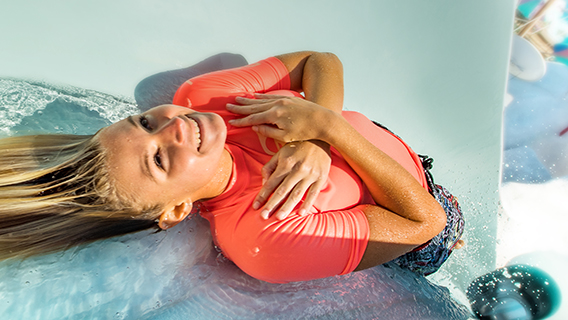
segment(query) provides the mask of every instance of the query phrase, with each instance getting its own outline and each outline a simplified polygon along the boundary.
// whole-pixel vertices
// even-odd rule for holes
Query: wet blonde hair
[[[17,257],[24,258],[32,255],[49,253],[84,243],[125,234],[157,226],[154,220],[159,214],[159,207],[138,208],[116,194],[107,170],[106,156],[96,136],[58,135],[34,135],[0,139],[0,260]]]

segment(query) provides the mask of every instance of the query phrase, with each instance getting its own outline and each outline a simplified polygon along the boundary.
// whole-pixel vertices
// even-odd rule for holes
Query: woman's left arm
[[[289,72],[292,90],[304,92],[306,100],[313,102],[325,108],[336,112],[341,113],[343,106],[344,89],[343,82],[343,67],[341,62],[337,56],[331,53],[324,53],[304,51],[275,56],[285,65]]]
[[[233,111],[248,116],[234,121],[234,126],[252,126],[253,130],[265,136],[287,142],[314,139],[325,141],[334,147],[363,181],[377,205],[359,205],[354,207],[366,216],[369,228],[369,241],[364,255],[358,266],[359,270],[387,262],[407,252],[431,239],[445,228],[447,215],[440,205],[408,171],[376,146],[367,140],[343,117],[311,102],[296,98],[266,95],[259,95],[256,100],[243,98],[236,99],[242,105],[232,107]]]
[[[282,203],[275,215],[279,219],[285,219],[306,194],[304,202],[300,208],[299,214],[304,214],[311,207],[324,184],[329,173],[331,163],[329,144],[316,140],[309,141],[297,142],[285,145],[263,168],[262,173],[265,183],[256,198],[253,205],[254,209],[258,209],[264,204],[261,216],[265,219],[269,217],[270,213]],[[308,51],[303,51],[276,56],[286,67],[289,73],[291,89],[300,92],[304,92],[306,99],[335,112],[340,113],[343,106],[343,67],[341,62],[333,53],[323,53]]]

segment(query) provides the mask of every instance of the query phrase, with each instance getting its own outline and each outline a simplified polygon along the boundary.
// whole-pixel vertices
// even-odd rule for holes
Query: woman
[[[200,204],[202,215],[210,221],[215,241],[225,255],[251,276],[270,282],[300,281],[346,273],[385,263],[419,247],[441,233],[446,225],[446,214],[438,202],[428,193],[428,182],[419,158],[402,140],[356,113],[340,113],[343,97],[341,64],[335,55],[301,52],[267,59],[246,67],[204,75],[189,80],[177,91],[173,105],[164,105],[121,121],[101,130],[95,137],[69,144],[55,158],[53,151],[58,144],[41,147],[45,155],[38,151],[37,145],[49,144],[50,138],[40,138],[25,149],[17,139],[11,145],[22,154],[33,154],[36,164],[17,165],[3,159],[2,192],[11,191],[1,199],[20,215],[0,211],[7,221],[2,223],[2,243],[16,243],[12,256],[32,254],[75,243],[111,236],[150,227],[156,219],[159,228],[168,229],[191,214],[194,202]],[[316,164],[316,174],[307,173],[301,169],[304,161]],[[267,92],[297,96],[252,95]],[[461,230],[452,239],[448,252],[461,234]],[[307,100],[300,98],[294,92],[303,91]],[[15,173],[27,172],[27,177],[16,177]],[[309,188],[302,205],[296,205]],[[49,162],[50,168],[42,168],[42,161]],[[54,208],[62,210],[53,215]],[[40,233],[42,237],[29,240]]]

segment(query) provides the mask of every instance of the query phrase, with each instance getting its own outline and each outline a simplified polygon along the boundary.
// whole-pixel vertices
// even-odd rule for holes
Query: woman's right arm
[[[368,141],[351,126],[343,117],[316,104],[300,99],[261,95],[257,95],[258,100],[246,99],[238,99],[244,106],[234,107],[232,111],[249,115],[232,124],[241,126],[252,125],[253,129],[266,136],[287,142],[314,139],[325,141],[337,149],[365,183],[377,205],[359,205],[369,221],[370,237],[366,252],[358,268],[360,270],[387,262],[430,240],[444,228],[446,221],[445,212],[430,194],[399,164]]]

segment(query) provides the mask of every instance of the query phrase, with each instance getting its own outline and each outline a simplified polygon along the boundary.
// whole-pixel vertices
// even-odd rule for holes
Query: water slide
[[[37,1],[1,3],[0,61],[1,135],[21,134],[37,131],[89,133],[136,110],[134,95],[136,85],[147,76],[167,70],[179,70],[222,52],[242,54],[249,62],[280,53],[306,49],[335,52],[343,61],[345,70],[346,109],[357,110],[389,126],[418,152],[433,156],[435,180],[452,190],[459,198],[467,218],[466,247],[455,254],[438,274],[425,279],[387,265],[361,273],[300,284],[272,286],[249,278],[213,251],[205,222],[195,218],[164,234],[137,234],[101,242],[57,254],[16,262],[5,261],[0,264],[0,313],[10,318],[64,319],[93,318],[142,319],[175,319],[191,313],[196,318],[323,318],[368,317],[399,319],[463,319],[469,316],[462,294],[474,278],[498,267],[496,250],[501,149],[501,125],[515,1],[486,0],[454,3],[446,1],[361,1],[356,4],[290,1],[281,4],[252,1],[203,3],[195,1],[116,1],[88,2],[63,1],[52,3]],[[172,244],[186,242],[182,249]]]

